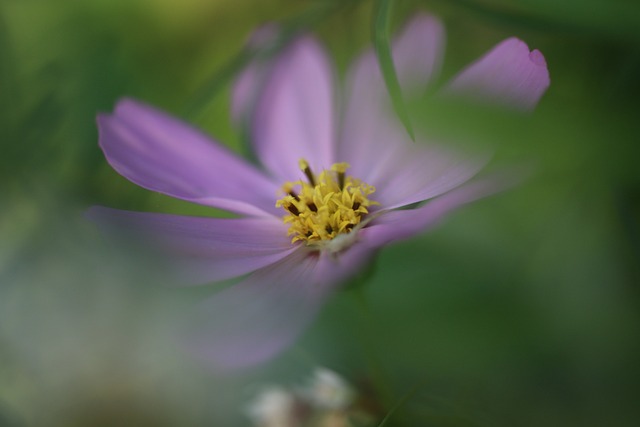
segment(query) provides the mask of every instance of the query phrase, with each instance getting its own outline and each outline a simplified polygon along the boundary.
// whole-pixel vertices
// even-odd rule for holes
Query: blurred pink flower
[[[222,369],[249,366],[272,357],[293,341],[307,326],[333,291],[367,264],[380,247],[423,231],[452,209],[494,192],[494,182],[469,180],[483,167],[485,160],[470,160],[424,141],[412,142],[387,110],[386,91],[372,49],[364,53],[349,70],[344,109],[337,108],[331,67],[323,50],[315,40],[306,36],[293,42],[271,62],[251,65],[240,77],[234,91],[234,119],[249,118],[253,147],[262,167],[253,166],[196,129],[156,109],[128,98],[119,102],[113,114],[98,115],[100,145],[112,167],[129,180],[145,188],[177,198],[237,213],[241,218],[226,219],[129,212],[94,206],[89,213],[97,221],[142,231],[169,253],[171,262],[185,274],[185,281],[198,284],[248,275],[244,279],[204,301],[199,313],[201,321],[190,342],[195,351]],[[452,79],[442,92],[462,94],[524,110],[533,108],[550,84],[543,54],[512,37],[498,44],[485,56]],[[400,81],[407,94],[423,90],[438,72],[443,53],[444,33],[439,20],[423,14],[413,19],[393,44],[394,59]],[[397,209],[428,200],[414,209]]]

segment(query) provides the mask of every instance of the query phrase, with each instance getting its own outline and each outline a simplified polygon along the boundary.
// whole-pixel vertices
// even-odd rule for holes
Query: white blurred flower
[[[282,388],[278,387],[271,387],[262,391],[249,405],[246,409],[246,413],[256,426],[265,427],[296,427],[298,424],[296,413],[296,398],[293,394]]]
[[[343,409],[349,406],[353,401],[355,397],[355,393],[346,381],[335,372],[325,368],[317,368],[314,372],[312,380],[308,387],[303,392],[313,406],[322,409]]]
[[[369,426],[374,419],[367,409],[357,407],[356,401],[357,393],[338,373],[325,368],[319,367],[314,370],[312,375],[304,386],[295,387],[284,387],[272,386],[263,389],[248,406],[245,411],[255,427],[340,427]]]

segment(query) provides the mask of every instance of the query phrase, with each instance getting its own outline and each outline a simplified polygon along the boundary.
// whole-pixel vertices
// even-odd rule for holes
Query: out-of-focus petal
[[[228,288],[206,300],[200,307],[189,330],[187,347],[213,368],[222,371],[249,367],[274,357],[289,345],[308,325],[315,317],[319,309],[339,283],[347,279],[367,261],[372,252],[363,245],[355,245],[337,258],[321,252],[311,253],[303,249],[295,252],[277,263],[258,271],[243,281]]]
[[[270,67],[270,61],[257,57],[240,73],[233,86],[231,105],[231,113],[232,119],[236,125],[244,124],[249,118],[254,108],[260,92],[264,86]],[[256,52],[267,49],[273,45],[277,38],[279,31],[278,27],[273,24],[267,24],[254,31],[248,40],[246,49],[254,50]]]
[[[376,188],[376,192],[370,197],[379,203],[381,209],[392,209],[429,199],[445,193],[471,179],[486,163],[488,159],[487,155],[471,157],[440,146],[419,140],[415,142],[409,140],[405,130],[389,117],[379,117],[376,123],[370,126],[375,129],[375,135],[371,135],[366,149],[350,152],[349,157],[344,158],[351,166],[349,174],[360,179]]]
[[[385,161],[361,173],[366,177],[368,183],[376,187],[376,192],[372,195],[373,199],[379,202],[381,209],[393,209],[429,199],[443,194],[463,184],[477,174],[485,165],[489,159],[488,155],[472,157],[458,153],[445,147],[419,142],[414,143],[396,144],[394,148],[384,150]],[[404,131],[394,126],[387,129],[391,133],[396,133]]]
[[[390,100],[373,50],[369,49],[356,61],[347,78],[348,95],[342,134],[338,151],[338,160],[348,162],[352,167],[349,172],[366,181],[368,171],[383,168],[388,156],[403,142],[412,143],[402,128],[397,131],[390,131],[398,127],[394,114],[390,107]],[[420,15],[409,23],[403,32],[394,42],[392,51],[394,56],[394,61],[400,82],[407,97],[414,96],[422,91],[439,70],[444,48],[445,37],[442,24],[435,18],[427,15]]]
[[[263,163],[274,175],[282,180],[295,180],[303,176],[297,162],[302,158],[308,160],[313,170],[319,171],[330,167],[334,161],[334,151],[335,127],[332,71],[323,50],[313,39],[306,37],[296,41],[277,58],[258,103],[252,132],[256,153]]]
[[[399,80],[407,97],[415,96],[415,90],[422,91],[439,72],[444,52],[445,38],[445,32],[442,23],[436,18],[430,15],[419,14],[408,23],[401,34],[393,43],[393,58]]]
[[[87,216],[101,226],[114,228],[113,232],[125,233],[129,236],[139,234],[145,242],[153,244],[153,249],[159,251],[163,261],[169,263],[169,268],[176,272],[180,284],[199,284],[231,278],[249,273],[281,260],[296,249],[286,234],[286,226],[278,219],[269,217],[230,219],[180,216],[176,215],[124,211],[96,206],[88,210]]]
[[[447,93],[465,95],[484,103],[493,103],[527,111],[533,109],[547,89],[550,83],[549,74],[544,56],[539,50],[530,51],[527,45],[522,41],[516,38],[510,38],[500,43],[484,56],[464,70],[452,80],[445,91]]]
[[[496,176],[467,184],[447,193],[428,202],[423,206],[415,209],[397,210],[385,213],[373,221],[371,225],[361,230],[359,237],[365,244],[375,248],[383,246],[394,241],[409,238],[437,224],[445,215],[462,206],[510,187],[515,181],[504,181],[505,176]]]
[[[99,143],[108,161],[115,170],[131,181],[145,188],[189,201],[249,215],[278,214],[275,204],[278,186],[252,166],[209,138],[201,132],[166,114],[134,100],[124,99],[118,103],[113,115],[99,114],[98,119]]]

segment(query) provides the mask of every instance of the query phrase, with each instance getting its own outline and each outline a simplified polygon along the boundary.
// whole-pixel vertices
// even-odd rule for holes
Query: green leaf
[[[378,60],[387,89],[391,98],[394,109],[398,117],[406,129],[412,140],[416,140],[413,129],[403,98],[399,82],[393,61],[389,39],[389,32],[392,0],[376,0],[374,7],[373,20],[373,43]]]
[[[188,104],[183,115],[187,117],[196,117],[232,78],[245,67],[246,67],[253,58],[254,51],[244,48],[213,74],[211,78],[207,81],[199,91]]]
[[[586,33],[621,40],[627,42],[631,39],[638,40],[640,36],[640,8],[637,3],[625,0],[511,0],[507,1],[449,0],[437,0],[441,3],[453,4],[466,9],[487,20],[502,25],[514,26],[519,29],[528,28],[543,32],[564,34],[574,32],[581,34]]]

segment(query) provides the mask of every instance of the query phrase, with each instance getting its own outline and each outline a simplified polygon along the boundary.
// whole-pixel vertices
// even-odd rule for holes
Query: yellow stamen
[[[313,174],[307,161],[303,159],[302,158],[299,162],[299,166],[300,168],[304,173],[312,186],[315,186],[315,177]]]
[[[288,235],[292,236],[292,242],[303,241],[310,245],[333,239],[339,235],[351,232],[369,212],[368,208],[379,203],[368,199],[369,195],[375,192],[375,188],[352,177],[345,174],[349,166],[347,163],[338,163],[333,165],[330,171],[323,170],[318,176],[314,175],[307,161],[302,158],[298,164],[309,182],[301,180],[285,183],[282,188],[285,195],[276,202],[276,207],[281,207],[287,212],[282,221],[289,225]]]
[[[331,170],[335,172],[336,172],[337,175],[339,188],[342,190],[344,188],[345,180],[345,175],[346,171],[349,167],[349,163],[339,163],[332,165]]]

